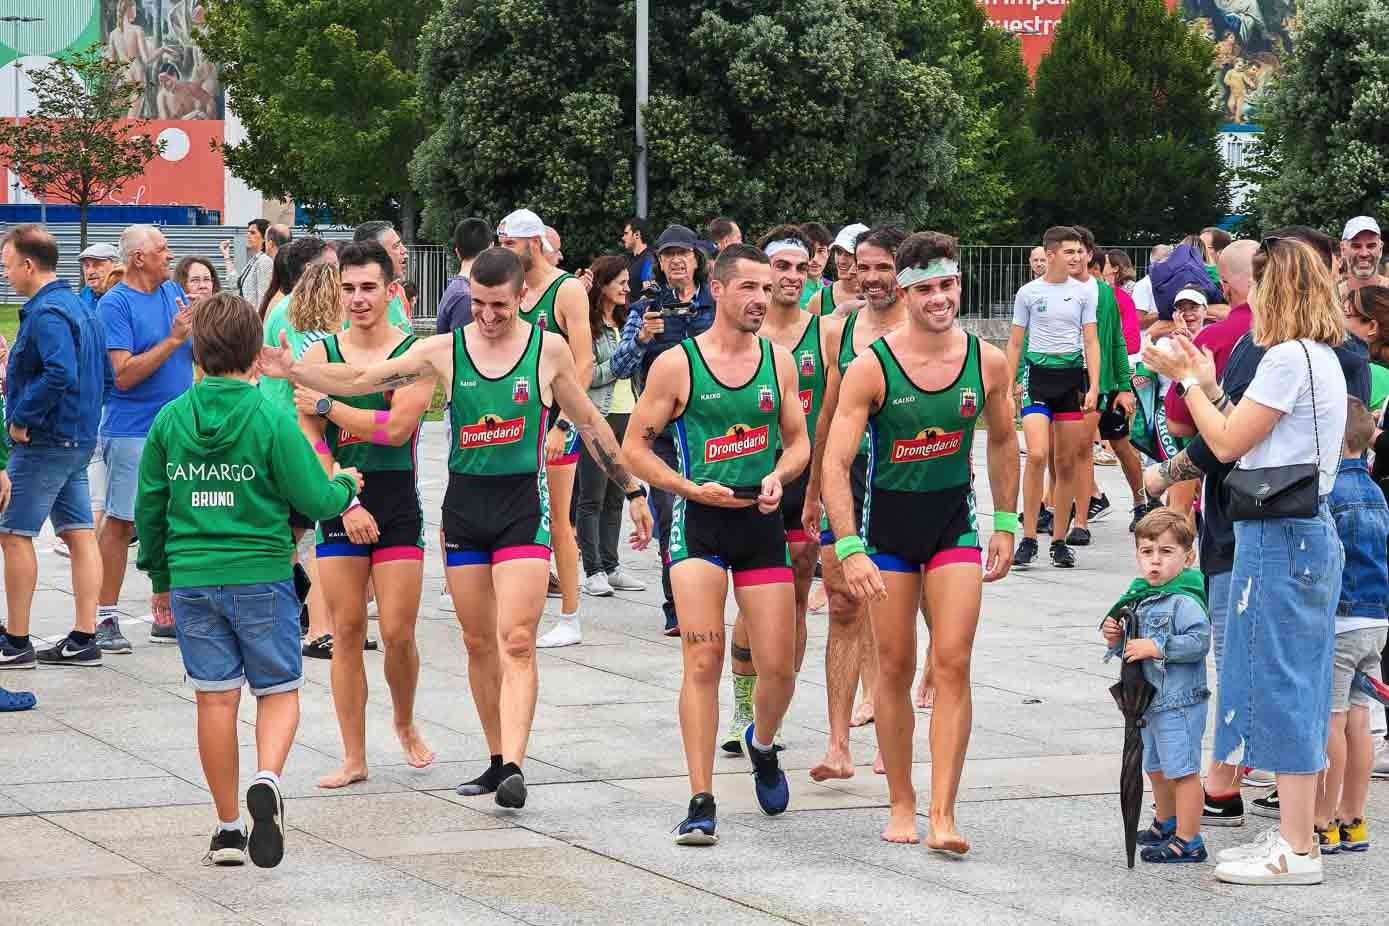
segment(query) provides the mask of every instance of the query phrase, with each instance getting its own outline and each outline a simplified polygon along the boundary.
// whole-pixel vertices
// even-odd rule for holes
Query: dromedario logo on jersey
[[[517,404],[525,404],[529,402],[530,398],[530,388],[528,378],[524,377],[518,377],[514,380],[513,391],[513,401]]]
[[[951,455],[959,450],[962,444],[963,432],[958,431],[946,433],[936,428],[927,428],[919,433],[915,438],[907,440],[895,440],[892,446],[891,463],[903,463],[927,461]]]
[[[960,416],[967,418],[973,417],[978,413],[977,396],[976,391],[971,388],[960,388],[959,394],[960,406]]]
[[[477,424],[460,427],[458,446],[460,450],[492,447],[519,442],[525,434],[525,418],[504,419],[497,414],[484,414]]]
[[[729,428],[725,435],[708,439],[705,444],[704,463],[715,463],[755,454],[764,450],[769,446],[769,426],[765,425],[755,428],[740,423]]]

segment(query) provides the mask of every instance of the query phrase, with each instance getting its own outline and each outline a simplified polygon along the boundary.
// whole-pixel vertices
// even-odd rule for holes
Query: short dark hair
[[[733,277],[736,271],[736,266],[739,261],[746,260],[765,265],[769,265],[769,260],[762,250],[754,246],[744,243],[737,243],[729,246],[721,251],[714,264],[712,278],[724,285]]]
[[[640,235],[644,243],[649,243],[653,237],[654,229],[651,222],[648,219],[639,217],[632,217],[625,220],[624,227],[629,228],[634,233]]]
[[[307,267],[319,259],[324,252],[330,250],[330,244],[323,239],[316,236],[308,236],[294,240],[280,250],[277,255],[284,255],[285,278],[281,282],[285,292],[292,291],[299,281]]]
[[[472,266],[471,277],[473,284],[484,286],[501,286],[509,283],[515,291],[519,292],[524,284],[524,271],[519,257],[507,248],[492,246],[483,251],[476,259]]]
[[[716,243],[730,235],[737,226],[732,218],[720,216],[710,221],[706,228],[706,236],[712,241]]]
[[[1083,239],[1079,232],[1073,226],[1053,226],[1044,233],[1042,242],[1045,250],[1051,252],[1056,250],[1065,243],[1074,241],[1083,245]]]
[[[21,256],[34,262],[40,271],[51,272],[56,271],[59,255],[57,239],[39,224],[27,223],[13,227],[0,244],[0,248],[6,242]]]
[[[200,264],[208,269],[212,279],[214,294],[222,289],[219,275],[214,264],[210,259],[200,256],[190,256],[181,259],[176,265],[173,274],[174,281],[186,292],[188,276],[193,266]]]
[[[1202,229],[1201,234],[1210,236],[1212,248],[1218,253],[1228,247],[1233,239],[1231,234],[1227,231],[1216,226],[1210,226]]]
[[[1136,272],[1131,258],[1123,249],[1111,249],[1105,252],[1106,257],[1116,270],[1116,283],[1124,283],[1133,282],[1136,278]]]
[[[827,226],[818,222],[808,222],[799,225],[804,236],[817,246],[829,247],[833,241],[833,236]]]
[[[290,243],[293,237],[292,232],[287,226],[277,225],[270,225],[265,233],[266,239],[274,243],[278,249]]]
[[[959,249],[957,240],[949,235],[935,231],[922,231],[910,235],[896,250],[896,267],[899,272],[909,268],[927,266],[931,261],[942,258],[959,261]]]
[[[341,271],[351,267],[377,266],[381,271],[383,284],[391,284],[395,279],[394,267],[389,254],[376,240],[359,241],[355,240],[338,250],[338,262]]]
[[[478,217],[469,217],[458,222],[453,231],[452,246],[463,260],[473,259],[493,244],[494,232],[489,223]]]
[[[248,228],[255,227],[261,236],[264,237],[270,225],[269,221],[263,218],[257,218],[246,223]]]
[[[1188,551],[1192,549],[1195,539],[1195,535],[1188,516],[1169,507],[1160,507],[1145,515],[1135,527],[1135,542],[1146,540],[1158,540],[1164,533],[1172,532],[1179,545]]]
[[[1093,254],[1096,250],[1096,239],[1094,234],[1088,227],[1081,225],[1072,226],[1078,235],[1080,242],[1085,249]]]
[[[1330,270],[1334,265],[1334,258],[1337,252],[1336,244],[1331,237],[1316,229],[1303,225],[1293,225],[1268,231],[1264,238],[1289,238],[1301,241],[1313,249],[1322,260],[1326,267]]]
[[[360,224],[354,229],[353,242],[379,241],[380,236],[388,230],[394,230],[394,225],[390,221],[382,220],[371,220]]]
[[[205,374],[215,376],[231,373],[246,373],[255,366],[263,338],[261,321],[253,307],[238,295],[223,291],[195,303],[192,325],[192,348],[195,361]]]
[[[895,257],[897,251],[907,238],[907,233],[900,225],[885,223],[873,227],[859,236],[855,243],[855,254],[858,248],[866,244],[886,250]]]
[[[802,227],[791,224],[783,224],[774,227],[766,232],[758,241],[757,245],[758,249],[764,249],[773,241],[788,240],[797,241],[805,247],[808,254],[813,254],[815,247],[811,240],[805,235]]]

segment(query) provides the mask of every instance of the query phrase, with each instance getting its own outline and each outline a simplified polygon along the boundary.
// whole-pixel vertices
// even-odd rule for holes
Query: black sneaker
[[[1030,567],[1038,554],[1038,543],[1036,539],[1024,537],[1019,543],[1014,555],[1012,563],[1014,568],[1020,568],[1024,569]]]
[[[246,792],[246,805],[253,821],[248,843],[249,853],[253,864],[261,868],[274,868],[281,862],[284,852],[284,803],[278,787],[273,781],[265,778],[256,778]]]
[[[1279,796],[1276,789],[1265,796],[1254,799],[1251,803],[1250,812],[1257,816],[1273,819],[1280,819],[1281,815]]]
[[[1088,522],[1101,520],[1109,515],[1113,510],[1110,502],[1104,492],[1100,497],[1091,499],[1088,508]]]
[[[500,781],[496,790],[494,799],[496,804],[501,807],[513,809],[523,808],[526,802],[527,794],[523,773],[515,763],[506,763],[500,773]]]
[[[219,828],[212,837],[209,849],[203,860],[204,866],[241,866],[245,864],[248,838],[244,830],[224,830]]]
[[[1053,540],[1050,546],[1050,555],[1054,566],[1060,568],[1073,568],[1075,564],[1075,558],[1074,554],[1065,542]]]
[[[1038,518],[1037,525],[1038,533],[1051,535],[1053,529],[1054,515],[1051,510],[1044,508],[1040,511]]]
[[[0,631],[0,669],[34,669],[37,663],[34,647],[30,644],[22,648],[16,647],[12,645],[2,629]]]
[[[1065,540],[1066,544],[1072,546],[1089,546],[1091,543],[1091,533],[1087,528],[1081,527],[1073,527],[1068,533]]]
[[[86,644],[74,642],[70,637],[66,637],[52,648],[37,651],[36,657],[39,664],[54,666],[63,666],[86,667],[102,665],[102,654],[94,639]]]
[[[1236,792],[1233,796],[1217,799],[1206,793],[1204,800],[1201,823],[1202,827],[1234,827],[1243,826],[1245,811],[1242,795]]]
[[[712,794],[702,793],[694,796],[690,802],[686,819],[677,826],[676,844],[684,846],[711,846],[717,843],[715,801]]]

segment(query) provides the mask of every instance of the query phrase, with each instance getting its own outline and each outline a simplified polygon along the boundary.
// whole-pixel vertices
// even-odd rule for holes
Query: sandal
[[[303,656],[310,658],[323,659],[331,659],[333,646],[333,639],[331,634],[325,634],[304,645],[302,651]]]
[[[35,696],[29,692],[12,692],[0,687],[0,712],[15,712],[27,710],[34,708],[37,702]]]
[[[1202,863],[1207,860],[1208,854],[1203,841],[1198,834],[1189,844],[1174,834],[1170,839],[1161,845],[1145,848],[1140,855],[1143,861],[1149,863]]]
[[[1175,835],[1176,821],[1175,816],[1165,821],[1160,821],[1155,818],[1151,826],[1144,830],[1139,831],[1136,838],[1136,845],[1143,847],[1160,846],[1167,842]]]

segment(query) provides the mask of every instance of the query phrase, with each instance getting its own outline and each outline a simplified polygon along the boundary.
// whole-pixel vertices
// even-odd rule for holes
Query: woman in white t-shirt
[[[1180,383],[1199,432],[1217,457],[1247,471],[1316,462],[1322,503],[1316,516],[1234,521],[1236,545],[1231,584],[1235,605],[1228,623],[1221,666],[1214,750],[1217,761],[1234,762],[1243,746],[1243,765],[1275,771],[1281,805],[1281,824],[1251,845],[1221,852],[1217,879],[1248,884],[1320,883],[1321,863],[1313,822],[1318,773],[1323,770],[1329,724],[1335,611],[1343,562],[1342,547],[1325,500],[1336,480],[1346,418],[1347,387],[1333,347],[1345,341],[1344,321],[1330,271],[1311,247],[1293,239],[1267,238],[1253,257],[1253,339],[1267,351],[1240,403],[1232,407],[1218,384],[1211,358],[1183,339],[1174,340],[1170,360],[1149,349],[1144,355]]]

